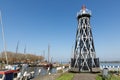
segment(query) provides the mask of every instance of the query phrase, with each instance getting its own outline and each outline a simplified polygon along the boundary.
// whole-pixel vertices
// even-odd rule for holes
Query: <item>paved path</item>
[[[96,74],[88,73],[76,73],[75,75],[74,73],[74,77],[73,80],[96,80]]]

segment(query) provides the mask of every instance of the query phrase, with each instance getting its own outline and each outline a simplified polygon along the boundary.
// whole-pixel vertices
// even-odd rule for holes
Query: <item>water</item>
[[[29,73],[33,71],[34,71],[34,77],[39,76],[37,75],[42,76],[49,74],[49,73],[53,74],[56,73],[56,68],[53,68],[48,71],[48,69],[43,67],[28,67],[27,63],[26,65],[25,63],[22,67],[21,74],[22,72],[22,76],[26,70],[28,74]],[[39,72],[40,70],[40,74]]]
[[[49,73],[54,74],[56,73],[56,68],[53,68],[48,71],[46,68],[40,67],[28,67],[28,71],[27,69],[28,72],[34,71],[35,72],[34,77],[39,76],[37,75],[42,76],[49,74]],[[39,73],[39,69],[41,69],[40,75]]]

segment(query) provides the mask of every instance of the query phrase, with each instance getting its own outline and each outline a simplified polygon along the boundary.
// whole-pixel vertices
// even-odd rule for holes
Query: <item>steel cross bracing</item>
[[[85,66],[86,67],[88,68],[86,69],[90,71],[92,66],[96,66],[94,60],[94,58],[96,58],[95,50],[94,46],[92,33],[90,25],[90,14],[86,13],[78,15],[81,17],[78,17],[78,27],[76,35],[76,39],[74,53],[74,60],[75,58],[74,68],[77,67],[79,67],[79,70],[82,71],[83,71]],[[89,62],[88,59],[92,59],[91,63],[88,63]],[[91,67],[90,65],[91,64]]]

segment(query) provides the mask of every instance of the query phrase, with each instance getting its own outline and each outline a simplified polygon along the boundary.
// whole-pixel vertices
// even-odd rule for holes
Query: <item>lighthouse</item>
[[[74,52],[73,50],[74,54],[73,58],[71,58],[71,67],[72,69],[76,69],[77,68],[79,72],[87,71],[92,72],[92,69],[96,67],[99,67],[99,58],[96,58],[96,54],[94,44],[93,38],[92,31],[90,23],[91,11],[86,8],[87,7],[83,5],[81,9],[77,14],[77,19],[78,23],[75,42]]]

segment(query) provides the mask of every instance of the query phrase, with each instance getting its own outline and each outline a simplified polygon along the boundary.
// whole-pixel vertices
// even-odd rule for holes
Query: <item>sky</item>
[[[19,52],[23,53],[24,51],[25,45],[26,47],[26,53],[31,53],[37,55],[45,55],[46,59],[47,58],[48,48],[48,43],[50,46],[50,55],[53,59],[55,61],[69,61],[72,55],[72,45],[74,48],[75,42],[75,38],[77,27],[77,21],[76,16],[78,11],[79,12],[80,10],[82,5],[86,5],[87,9],[91,10],[92,14],[90,23],[92,28],[92,33],[93,35],[95,48],[97,57],[99,57],[101,61],[104,60],[120,60],[120,4],[120,0],[114,0],[116,1],[110,0],[0,0],[0,8],[2,15],[2,21],[4,26],[5,38],[7,49],[6,47],[7,51],[10,51],[15,52],[16,50],[17,43],[19,40],[19,47],[18,52]],[[1,44],[0,48],[0,52],[4,51],[3,50],[2,32],[0,30],[0,44]]]

